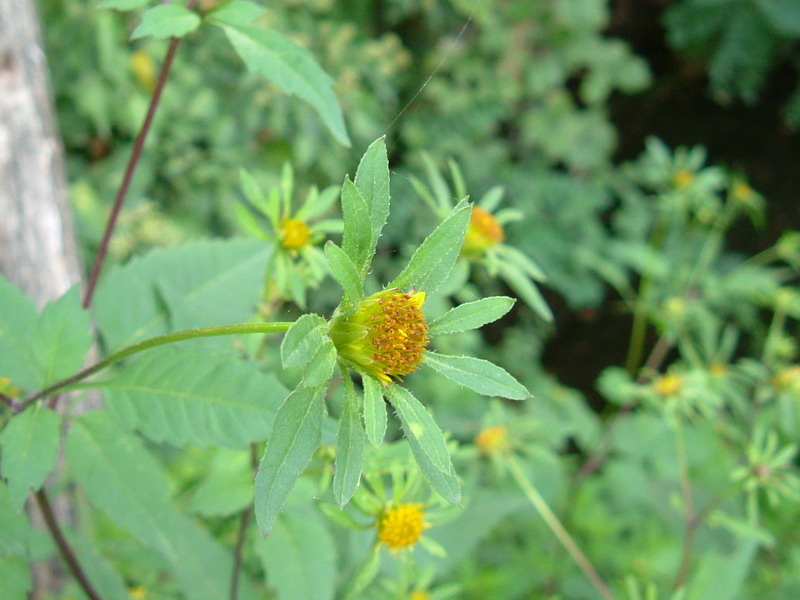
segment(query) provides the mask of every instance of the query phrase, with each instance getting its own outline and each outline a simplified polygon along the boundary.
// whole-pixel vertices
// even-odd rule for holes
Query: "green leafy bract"
[[[393,382],[386,389],[386,394],[400,419],[405,436],[420,467],[426,477],[437,491],[450,502],[455,503],[459,502],[461,497],[460,490],[443,434],[429,413],[409,391]]]
[[[348,502],[356,490],[359,483],[363,464],[364,452],[364,441],[365,437],[361,419],[358,399],[350,375],[345,371],[343,375],[345,390],[345,399],[342,413],[339,418],[339,426],[337,434],[337,448],[335,462],[335,472],[333,482],[333,492],[338,505],[342,507]]]
[[[381,445],[385,435],[387,424],[387,413],[385,403],[383,397],[383,385],[371,376],[364,375],[362,379],[364,390],[363,415],[366,437],[371,444],[376,447]]]
[[[355,184],[369,208],[370,220],[372,228],[372,247],[370,251],[374,252],[380,234],[388,218],[390,205],[390,177],[385,137],[381,137],[370,145],[360,161],[355,178]]]
[[[489,396],[498,396],[518,400],[527,399],[530,395],[526,388],[502,368],[488,361],[466,356],[452,356],[439,354],[430,351],[425,353],[425,363],[442,375],[453,381],[478,393]]]
[[[266,534],[270,531],[280,508],[320,442],[322,421],[324,412],[324,396],[326,387],[308,387],[300,386],[289,395],[277,413],[267,445],[257,473],[255,487],[255,511],[260,530]]]
[[[429,336],[457,333],[479,328],[488,323],[495,321],[505,315],[513,306],[515,302],[513,298],[501,296],[485,298],[454,307],[443,316],[429,324],[428,331]]]

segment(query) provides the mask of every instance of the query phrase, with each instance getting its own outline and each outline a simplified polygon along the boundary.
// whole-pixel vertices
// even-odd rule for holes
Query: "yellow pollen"
[[[499,425],[483,429],[478,435],[475,440],[476,446],[484,453],[488,455],[495,454],[508,448],[508,429],[504,426]]]
[[[684,188],[688,186],[693,182],[694,178],[693,172],[687,169],[681,169],[674,174],[673,179],[673,183],[676,188]]]
[[[424,514],[422,510],[422,504],[406,503],[390,508],[383,513],[376,523],[379,541],[387,545],[391,551],[395,551],[410,547],[419,540],[427,525],[424,521]]]
[[[287,219],[280,230],[281,236],[281,245],[285,248],[292,250],[297,250],[302,248],[308,244],[310,237],[310,230],[307,224],[303,221],[299,219]]]
[[[387,384],[392,378],[409,374],[416,370],[423,359],[423,353],[427,344],[427,326],[421,308],[425,295],[423,291],[410,294],[393,289],[376,293],[363,300],[353,315],[344,319],[334,320],[330,329],[330,335],[340,356],[354,363]]]
[[[654,387],[658,394],[664,397],[675,395],[681,391],[683,383],[682,379],[679,375],[673,374],[667,374],[655,380]]]
[[[487,249],[503,241],[504,239],[504,232],[502,227],[496,220],[493,215],[477,206],[473,206],[469,224],[466,232],[462,249],[462,254],[469,256],[474,256],[482,253]]]

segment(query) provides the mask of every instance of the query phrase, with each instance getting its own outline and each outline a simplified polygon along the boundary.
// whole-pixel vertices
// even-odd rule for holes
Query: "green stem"
[[[155,347],[191,339],[220,336],[254,333],[278,333],[287,331],[293,323],[289,322],[269,322],[207,327],[177,332],[164,335],[149,339],[123,349],[67,378],[53,384],[33,394],[18,405],[16,412],[21,412],[31,404],[41,399],[52,395],[130,356]]]
[[[597,572],[591,562],[580,549],[541,495],[529,480],[522,470],[516,458],[508,456],[505,461],[513,477],[523,492],[539,513],[554,535],[605,600],[616,600],[614,595]]]

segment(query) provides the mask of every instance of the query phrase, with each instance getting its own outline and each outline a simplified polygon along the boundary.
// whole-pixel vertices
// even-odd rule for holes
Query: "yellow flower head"
[[[430,596],[427,591],[414,590],[410,596],[410,600],[430,600]]]
[[[308,244],[311,233],[307,224],[303,221],[299,219],[287,219],[279,231],[281,235],[281,245],[288,250],[299,250]]]
[[[423,532],[428,526],[424,521],[424,513],[422,509],[423,504],[406,503],[388,509],[381,515],[376,524],[379,541],[387,545],[390,550],[397,551],[410,547],[419,540]]]
[[[487,249],[503,241],[504,239],[504,232],[502,227],[497,221],[492,214],[476,206],[472,208],[470,220],[465,236],[462,248],[462,254],[469,256],[474,256],[482,253]]]
[[[137,586],[129,589],[129,595],[132,600],[142,600],[146,598],[147,594],[147,589],[143,586]]]
[[[409,374],[416,370],[423,359],[423,353],[427,344],[427,324],[421,309],[425,296],[425,292],[405,293],[392,288],[372,295],[362,300],[354,314],[346,318],[334,319],[331,325],[330,336],[340,356],[350,361],[387,384],[392,378]]]
[[[709,364],[709,371],[713,376],[718,377],[723,377],[728,373],[729,369],[727,365],[720,362],[716,361]]]
[[[682,169],[673,174],[673,185],[677,188],[684,188],[688,186],[693,182],[694,178],[694,173],[687,169]]]
[[[490,455],[495,454],[508,449],[508,431],[505,426],[499,425],[483,429],[478,435],[475,440],[476,446],[485,454]]]
[[[7,377],[0,377],[0,392],[6,396],[12,398],[20,394],[21,390],[17,387],[13,385],[12,381]]]
[[[666,397],[678,394],[682,390],[683,380],[679,375],[673,374],[666,374],[655,380],[654,387],[657,393],[662,397]]]
[[[785,390],[797,393],[800,393],[800,365],[793,365],[779,372],[774,376],[772,381],[774,386],[779,390]]]

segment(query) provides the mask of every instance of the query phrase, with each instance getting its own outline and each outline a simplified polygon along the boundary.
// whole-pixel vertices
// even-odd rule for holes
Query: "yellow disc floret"
[[[430,595],[425,591],[416,590],[412,592],[410,596],[410,600],[430,600]]]
[[[483,429],[478,435],[475,440],[475,444],[484,454],[491,455],[502,451],[508,449],[508,431],[505,426],[499,425]]]
[[[654,387],[657,393],[661,396],[666,397],[676,395],[681,391],[683,384],[682,378],[676,374],[666,374],[655,380]]]
[[[291,250],[299,250],[308,244],[311,233],[307,224],[303,221],[299,219],[287,219],[283,224],[280,230],[281,238],[281,245],[285,248]]]
[[[387,509],[381,516],[376,523],[379,541],[387,545],[390,550],[395,551],[410,547],[419,540],[427,525],[424,521],[424,513],[422,509],[423,504],[407,503]]]
[[[482,254],[485,250],[503,241],[504,237],[504,233],[503,229],[492,214],[474,205],[472,209],[470,220],[465,236],[462,248],[462,253],[467,256],[474,256]]]
[[[672,180],[674,186],[679,189],[688,187],[694,180],[694,173],[690,170],[686,169],[682,169],[674,173]]]
[[[775,375],[772,381],[776,389],[783,391],[788,391],[800,395],[800,365],[793,365],[782,370]]]
[[[423,359],[423,353],[427,344],[427,326],[421,309],[425,296],[424,292],[406,293],[391,288],[372,295],[362,300],[354,314],[344,318],[333,319],[330,330],[330,336],[340,356],[386,383],[393,378],[409,374],[416,370]]]

